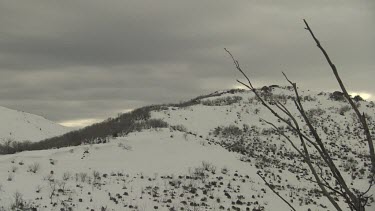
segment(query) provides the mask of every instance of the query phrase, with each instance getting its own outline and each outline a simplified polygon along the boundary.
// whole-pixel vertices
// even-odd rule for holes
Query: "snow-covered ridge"
[[[141,115],[150,119],[166,122],[164,128],[153,128],[145,130],[133,130],[129,133],[117,133],[117,137],[108,138],[104,143],[67,147],[56,149],[24,152],[0,156],[0,210],[13,206],[17,195],[25,205],[41,210],[156,210],[161,211],[188,210],[268,210],[287,211],[291,209],[267,187],[257,174],[259,171],[270,184],[298,210],[334,210],[329,201],[320,193],[316,184],[306,181],[312,176],[301,158],[289,144],[266,124],[258,119],[262,118],[273,122],[278,126],[283,126],[257,100],[251,91],[221,91],[199,97],[183,103],[158,106],[138,111],[142,114],[151,111],[150,115]],[[345,101],[341,101],[339,94],[332,99],[331,93],[299,90],[305,108],[350,187],[361,190],[366,190],[368,186],[369,164],[367,145],[363,140],[354,115]],[[300,120],[292,100],[293,91],[285,87],[259,90],[265,98],[280,100]],[[375,106],[373,102],[359,101],[360,109],[368,115],[370,129],[375,135]],[[298,138],[284,127],[286,133],[298,144]],[[348,210],[342,198],[338,197],[338,202],[344,210]],[[373,210],[375,203],[371,198],[368,210]],[[332,178],[327,174],[327,180],[333,183]],[[320,162],[314,155],[313,162]],[[108,123],[116,122],[122,119],[108,121]],[[374,187],[369,193],[375,195]],[[323,171],[328,169],[321,163]],[[141,117],[138,123],[146,121]],[[310,145],[311,154],[315,153]]]
[[[0,142],[6,139],[10,138],[16,141],[26,141],[26,140],[34,142],[47,138],[60,135],[70,131],[70,129],[48,120],[40,116],[20,111],[10,109],[0,106]]]

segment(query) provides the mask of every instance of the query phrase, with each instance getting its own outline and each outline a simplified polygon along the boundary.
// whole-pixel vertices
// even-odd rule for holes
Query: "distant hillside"
[[[121,136],[136,131],[141,131],[142,129],[157,128],[163,128],[168,127],[167,123],[157,119],[151,119],[151,111],[157,111],[166,109],[170,106],[175,107],[186,107],[199,104],[202,99],[210,97],[219,96],[226,93],[244,92],[242,90],[229,90],[225,91],[222,91],[200,96],[190,100],[176,104],[160,105],[155,105],[147,106],[133,110],[132,112],[122,114],[116,118],[110,118],[102,122],[91,125],[84,128],[65,133],[55,134],[55,136],[50,136],[41,141],[29,144],[22,144],[16,143],[14,149],[2,150],[2,146],[0,144],[0,154],[5,154],[18,152],[28,150],[38,150],[56,148],[79,145],[83,143],[101,143],[106,142],[107,138]],[[28,139],[15,139],[18,141]]]
[[[40,116],[35,115],[20,111],[10,109],[0,106],[0,143],[10,138],[16,141],[29,141],[34,142],[42,140],[51,137],[60,135],[70,131],[69,129],[58,124],[48,120]]]

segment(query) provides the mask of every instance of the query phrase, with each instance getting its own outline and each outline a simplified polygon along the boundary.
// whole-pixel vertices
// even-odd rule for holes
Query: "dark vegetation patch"
[[[206,99],[208,100],[201,101],[202,104],[208,106],[217,106],[232,105],[232,104],[240,102],[242,99],[242,97],[238,96],[229,96],[225,97],[217,98],[212,100]]]
[[[242,93],[246,91],[247,90],[239,89],[233,89],[229,90],[220,92],[215,92],[210,94],[204,95],[199,96],[188,101],[181,102],[176,104],[167,104],[167,106],[176,107],[180,108],[187,107],[200,104],[209,100],[204,100],[204,99],[212,97],[216,97],[220,96],[224,94],[229,94]]]
[[[341,101],[346,102],[346,98],[343,92],[338,91],[334,91],[334,92],[329,94],[329,99],[335,101]],[[357,95],[353,97],[351,95],[350,97],[356,102],[365,101],[361,96]]]

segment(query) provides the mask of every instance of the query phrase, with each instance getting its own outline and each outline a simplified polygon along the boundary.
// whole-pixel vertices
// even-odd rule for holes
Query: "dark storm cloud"
[[[234,70],[230,59],[223,49],[225,47],[231,50],[244,67],[259,85],[266,83],[284,83],[279,72],[285,71],[303,87],[311,89],[336,90],[337,86],[324,59],[303,27],[302,19],[306,18],[317,35],[330,54],[351,90],[375,94],[375,89],[372,84],[375,77],[375,43],[374,4],[370,1],[282,1],[191,1],[147,1],[143,0],[131,1],[86,1],[82,0],[52,1],[22,1],[6,0],[0,2],[0,101],[1,105],[43,115],[50,119],[57,121],[88,118],[107,118],[123,110],[153,103],[175,102],[220,89],[233,88],[235,78],[240,76]]]

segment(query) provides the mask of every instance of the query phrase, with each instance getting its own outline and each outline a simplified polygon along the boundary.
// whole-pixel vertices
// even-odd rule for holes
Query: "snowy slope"
[[[288,207],[279,200],[268,190],[264,186],[261,180],[254,176],[258,170],[239,160],[239,154],[231,153],[219,146],[204,145],[193,135],[184,136],[181,132],[164,129],[158,131],[152,130],[132,134],[127,137],[115,139],[110,143],[98,145],[40,151],[24,152],[14,155],[7,155],[0,157],[0,175],[2,187],[0,194],[0,207],[9,207],[14,198],[16,192],[22,193],[24,200],[38,206],[40,210],[59,210],[63,207],[71,207],[75,210],[100,210],[105,207],[109,210],[124,210],[131,207],[135,210],[157,210],[170,210],[171,206],[178,210],[192,210],[192,203],[202,204],[202,201],[214,210],[219,210],[220,206],[228,208],[232,206],[232,201],[241,200],[245,205],[235,205],[244,209],[248,207],[254,208],[266,205],[269,210],[288,210]],[[213,165],[208,171],[203,171],[204,178],[195,178],[196,173],[202,166],[202,162]],[[36,173],[30,172],[29,167],[36,163],[40,165],[40,169]],[[53,190],[55,190],[52,200],[50,197]],[[132,149],[128,150],[123,148],[124,145]],[[94,172],[99,172],[96,177]],[[223,171],[228,168],[228,172]]]
[[[47,138],[63,134],[69,131],[69,129],[62,126],[46,119],[40,116],[10,109],[0,106],[0,141],[3,141],[5,139],[11,138],[17,141],[22,141],[26,140],[33,141],[38,141]]]
[[[242,154],[241,160],[261,170],[271,184],[279,185],[279,189],[297,206],[303,204],[315,207],[319,202],[312,201],[310,195],[314,195],[315,186],[308,181],[312,176],[307,166],[303,163],[302,159],[285,139],[274,131],[271,126],[260,120],[262,119],[272,122],[283,129],[294,142],[302,150],[298,136],[290,132],[283,123],[277,121],[273,114],[261,105],[252,92],[247,91],[236,93],[225,93],[221,96],[211,97],[202,100],[200,104],[187,107],[171,107],[167,110],[154,112],[152,117],[161,119],[172,125],[181,125],[185,127],[188,133],[200,137],[209,142],[217,143],[228,150]],[[364,136],[357,119],[347,102],[330,100],[329,93],[300,90],[304,108],[312,119],[315,127],[332,155],[338,167],[343,171],[343,175],[350,187],[365,192],[368,187],[368,181],[370,161],[368,155],[368,145],[364,140]],[[286,87],[274,87],[270,93],[261,93],[267,98],[277,99],[284,104],[299,121],[304,130],[308,130],[291,99],[295,93]],[[368,122],[371,133],[375,137],[375,104],[371,102],[360,101],[358,104],[361,111],[368,115]],[[315,161],[324,171],[329,168],[324,166],[320,160]],[[317,154],[316,150],[308,144],[310,153]],[[325,210],[326,205],[312,209]],[[370,193],[375,195],[375,189],[371,188]],[[333,178],[327,174],[327,178],[330,182]],[[291,178],[287,173],[294,173]],[[316,198],[325,198],[320,195]],[[371,206],[375,206],[374,200]]]
[[[335,210],[318,190],[316,184],[306,181],[312,176],[302,160],[282,137],[270,130],[270,126],[258,120],[261,118],[278,123],[272,115],[264,109],[251,92],[236,92],[203,99],[198,103],[187,106],[168,106],[151,112],[152,119],[161,119],[169,123],[169,128],[144,130],[140,132],[134,132],[122,137],[113,138],[107,143],[39,151],[24,152],[0,157],[0,209],[7,210],[15,201],[16,196],[26,204],[39,210],[175,210],[268,210],[287,211],[291,209],[267,187],[257,174],[259,172],[298,210]],[[304,98],[305,109],[311,112],[315,125],[351,188],[366,190],[368,186],[369,164],[367,145],[363,141],[358,125],[351,111],[346,109],[347,103],[330,100],[327,93],[300,91]],[[285,104],[293,113],[297,112],[289,97],[294,93],[284,88],[275,88],[272,92],[272,96],[281,100],[286,99]],[[370,102],[360,102],[360,109],[369,115],[369,128],[375,134],[375,105]],[[368,210],[374,210],[375,204],[371,198]],[[338,197],[338,203],[347,211],[343,200]],[[290,133],[290,137],[299,145],[296,137]],[[319,163],[324,173],[326,167]],[[369,193],[375,195],[373,187]],[[326,174],[327,180],[333,182]],[[310,147],[311,153],[315,151]],[[313,159],[317,164],[319,160]]]

